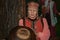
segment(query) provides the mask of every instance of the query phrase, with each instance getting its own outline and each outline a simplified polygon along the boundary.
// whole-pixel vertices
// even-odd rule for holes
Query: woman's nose
[[[33,13],[35,11],[32,10],[31,12]]]

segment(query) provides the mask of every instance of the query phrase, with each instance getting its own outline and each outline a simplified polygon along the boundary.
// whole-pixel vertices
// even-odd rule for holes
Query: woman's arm
[[[23,19],[20,19],[19,22],[19,26],[23,26]]]
[[[43,18],[44,25],[43,32],[40,32],[37,34],[40,39],[43,40],[49,40],[50,34],[50,32],[49,27],[45,18]]]

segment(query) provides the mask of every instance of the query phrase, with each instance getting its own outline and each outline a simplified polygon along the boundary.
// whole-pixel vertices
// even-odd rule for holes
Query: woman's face
[[[28,17],[31,19],[35,19],[37,17],[38,13],[38,8],[30,7],[28,7]]]

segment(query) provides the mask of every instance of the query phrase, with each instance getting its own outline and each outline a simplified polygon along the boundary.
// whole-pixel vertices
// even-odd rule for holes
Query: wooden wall
[[[24,10],[25,4],[25,0],[0,0],[0,40],[7,37],[9,33],[10,30],[18,25],[18,20],[22,17],[24,16],[22,16],[25,12],[25,8]]]

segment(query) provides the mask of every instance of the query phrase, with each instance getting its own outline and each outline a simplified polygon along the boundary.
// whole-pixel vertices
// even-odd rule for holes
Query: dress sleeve
[[[46,18],[43,18],[44,25],[43,34],[45,37],[45,39],[49,39],[50,35],[49,25],[48,24]]]
[[[50,34],[50,32],[49,27],[45,18],[43,18],[44,28],[43,27],[43,32],[39,32],[38,34],[38,38],[39,36],[41,40],[49,40]]]

